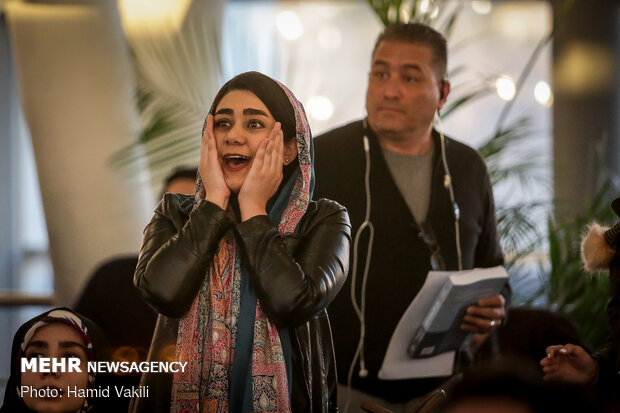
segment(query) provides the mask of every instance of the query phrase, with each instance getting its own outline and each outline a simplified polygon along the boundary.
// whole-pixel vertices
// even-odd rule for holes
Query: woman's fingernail
[[[558,351],[562,353],[567,353],[567,350],[565,348],[562,348]]]

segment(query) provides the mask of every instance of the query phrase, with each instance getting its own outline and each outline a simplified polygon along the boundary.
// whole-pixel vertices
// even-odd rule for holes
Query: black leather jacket
[[[292,348],[292,409],[299,412],[320,412],[337,411],[335,358],[326,307],[343,285],[348,270],[350,239],[350,224],[346,209],[335,202],[323,199],[310,203],[296,233],[282,237],[267,216],[257,216],[240,223],[233,223],[226,211],[207,201],[194,202],[193,197],[179,194],[166,194],[146,228],[134,281],[146,301],[160,313],[149,355],[150,360],[161,359],[175,342],[178,320],[189,308],[206,275],[219,241],[226,232],[232,230],[240,247],[254,287],[265,311],[273,322],[280,326],[291,328]],[[161,410],[169,411],[170,383],[171,378],[154,375],[143,377],[142,384],[149,385],[151,397],[132,401],[132,411],[155,412]]]

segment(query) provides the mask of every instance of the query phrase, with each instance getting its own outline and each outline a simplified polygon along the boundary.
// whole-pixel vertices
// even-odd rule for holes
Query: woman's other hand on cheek
[[[207,126],[203,135],[200,156],[199,171],[206,193],[206,200],[215,204],[223,209],[227,208],[230,195],[230,191],[225,181],[221,165],[219,161],[219,156],[213,130],[214,117],[210,113],[207,118]]]
[[[266,215],[266,205],[268,201],[276,192],[282,180],[283,175],[282,171],[283,167],[283,135],[280,122],[276,122],[268,138],[261,142],[255,155],[249,172],[240,190],[238,199],[241,215],[241,220],[244,221],[258,215]]]

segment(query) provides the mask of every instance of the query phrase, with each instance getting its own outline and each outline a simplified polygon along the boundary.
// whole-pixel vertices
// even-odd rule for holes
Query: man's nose
[[[385,98],[396,99],[400,97],[402,89],[402,85],[398,78],[394,76],[390,76],[383,84],[383,94]]]

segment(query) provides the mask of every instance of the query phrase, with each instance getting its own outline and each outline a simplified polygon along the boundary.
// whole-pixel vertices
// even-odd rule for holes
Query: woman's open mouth
[[[251,158],[243,155],[235,154],[227,154],[222,157],[225,169],[232,172],[240,171],[250,164]]]

